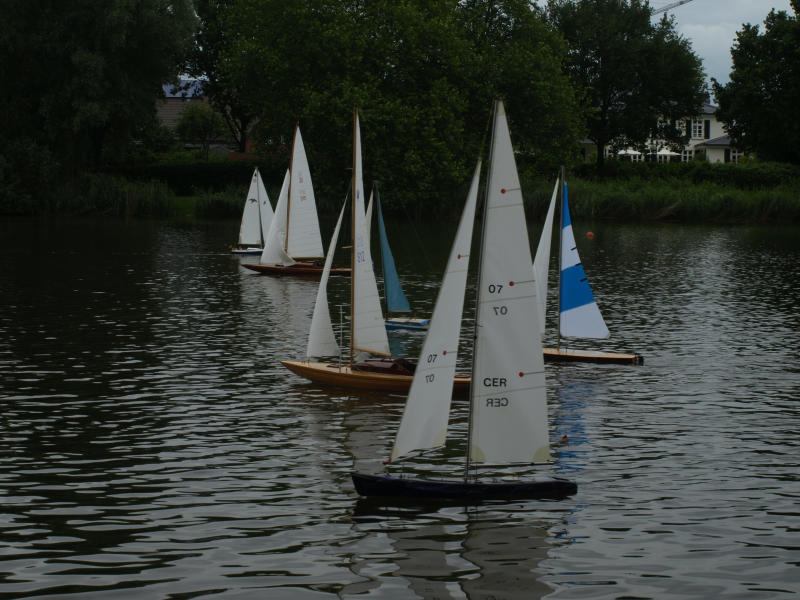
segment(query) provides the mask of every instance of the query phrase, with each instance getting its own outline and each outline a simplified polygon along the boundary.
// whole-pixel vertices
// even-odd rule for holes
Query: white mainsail
[[[259,215],[261,199],[265,199],[268,207],[270,203],[266,199],[266,190],[261,196],[260,191],[264,189],[259,174],[258,168],[255,168],[252,176],[243,211],[240,227],[238,243],[239,247],[246,246],[256,246],[261,247],[263,243],[261,224]],[[270,217],[272,210],[270,206]]]
[[[475,346],[471,393],[472,412],[469,451],[472,462],[495,464],[546,462],[549,458],[546,384],[539,321],[539,310],[522,197],[505,111],[502,102],[497,101],[495,111],[490,166],[483,226]]]
[[[307,347],[307,357],[336,356],[340,351],[333,328],[330,317],[327,294],[327,284],[336,247],[346,204],[346,200],[341,211],[330,242],[314,306]]]
[[[257,167],[256,166],[255,172],[257,179],[257,197],[259,201],[259,208],[262,243],[266,240],[268,233],[274,214],[272,206],[270,204],[269,199],[264,184]]]
[[[367,242],[366,247],[369,254],[369,260],[374,269],[374,262],[372,262],[371,253],[371,227],[373,210],[374,202],[374,187],[371,191],[369,201],[367,205],[365,217],[366,232]]]
[[[371,254],[368,249],[369,240],[366,229],[360,127],[356,109],[354,119],[353,196],[353,266],[351,274],[352,298],[352,330],[351,348],[353,352],[361,351],[391,356],[372,263],[370,259]]]
[[[289,202],[287,229],[287,236],[285,246],[286,253],[291,257],[318,258],[323,256],[323,249],[313,187],[307,158],[299,126],[295,130],[293,149],[290,171]]]
[[[533,263],[534,275],[534,279],[537,285],[537,295],[539,310],[539,321],[541,336],[544,337],[546,321],[546,311],[550,254],[552,242],[552,234],[555,208],[558,192],[559,181],[557,177],[554,187],[549,206]]]
[[[286,228],[286,222],[288,198],[289,179],[290,177],[289,170],[287,170],[275,209],[275,213],[273,217],[259,262],[266,265],[278,265],[289,266],[296,262],[284,251],[284,244]]]
[[[464,300],[481,165],[480,159],[477,164],[430,322],[429,330],[425,339],[409,392],[400,426],[397,433],[391,456],[392,461],[416,450],[432,448],[444,445],[446,439]]]

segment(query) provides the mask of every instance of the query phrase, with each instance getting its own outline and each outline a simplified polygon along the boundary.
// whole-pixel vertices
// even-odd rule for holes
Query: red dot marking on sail
[[[509,286],[514,286],[514,282],[512,280],[510,283],[509,281]]]
[[[457,259],[461,260],[460,259],[461,257],[461,254],[459,254],[457,255]]]
[[[519,376],[522,377],[524,376],[524,373],[523,372],[519,372]]]
[[[445,350],[441,353],[444,355],[448,354],[447,353],[447,351]]]
[[[503,188],[500,190],[501,194],[505,194],[506,193],[506,189],[504,188]]]

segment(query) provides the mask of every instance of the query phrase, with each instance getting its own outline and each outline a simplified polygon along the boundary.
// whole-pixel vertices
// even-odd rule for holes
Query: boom
[[[665,12],[671,9],[682,5],[692,1],[693,0],[678,0],[680,1],[673,2],[663,7],[656,9],[652,11],[652,15],[653,15]]]

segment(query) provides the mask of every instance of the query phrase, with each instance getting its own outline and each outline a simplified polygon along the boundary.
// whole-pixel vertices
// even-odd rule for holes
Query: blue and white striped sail
[[[600,312],[578,254],[569,210],[567,184],[563,180],[562,185],[562,224],[560,262],[560,288],[559,311],[560,336],[603,339],[609,337],[609,331]]]
[[[410,305],[407,298],[404,293],[397,272],[392,253],[390,248],[383,218],[380,200],[380,194],[376,190],[376,201],[378,214],[379,236],[381,248],[382,265],[387,312],[410,312]]]

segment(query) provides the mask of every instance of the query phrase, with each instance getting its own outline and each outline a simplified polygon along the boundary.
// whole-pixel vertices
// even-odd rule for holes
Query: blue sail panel
[[[376,202],[378,210],[378,219],[383,271],[384,284],[387,308],[387,312],[406,312],[410,311],[410,305],[402,289],[388,241],[382,214],[379,192],[376,195]]]
[[[568,204],[568,195],[566,182],[564,181],[562,195],[562,220],[559,310],[560,308],[560,335],[567,337],[596,338],[600,339],[608,337],[609,332],[597,304],[578,254]]]

